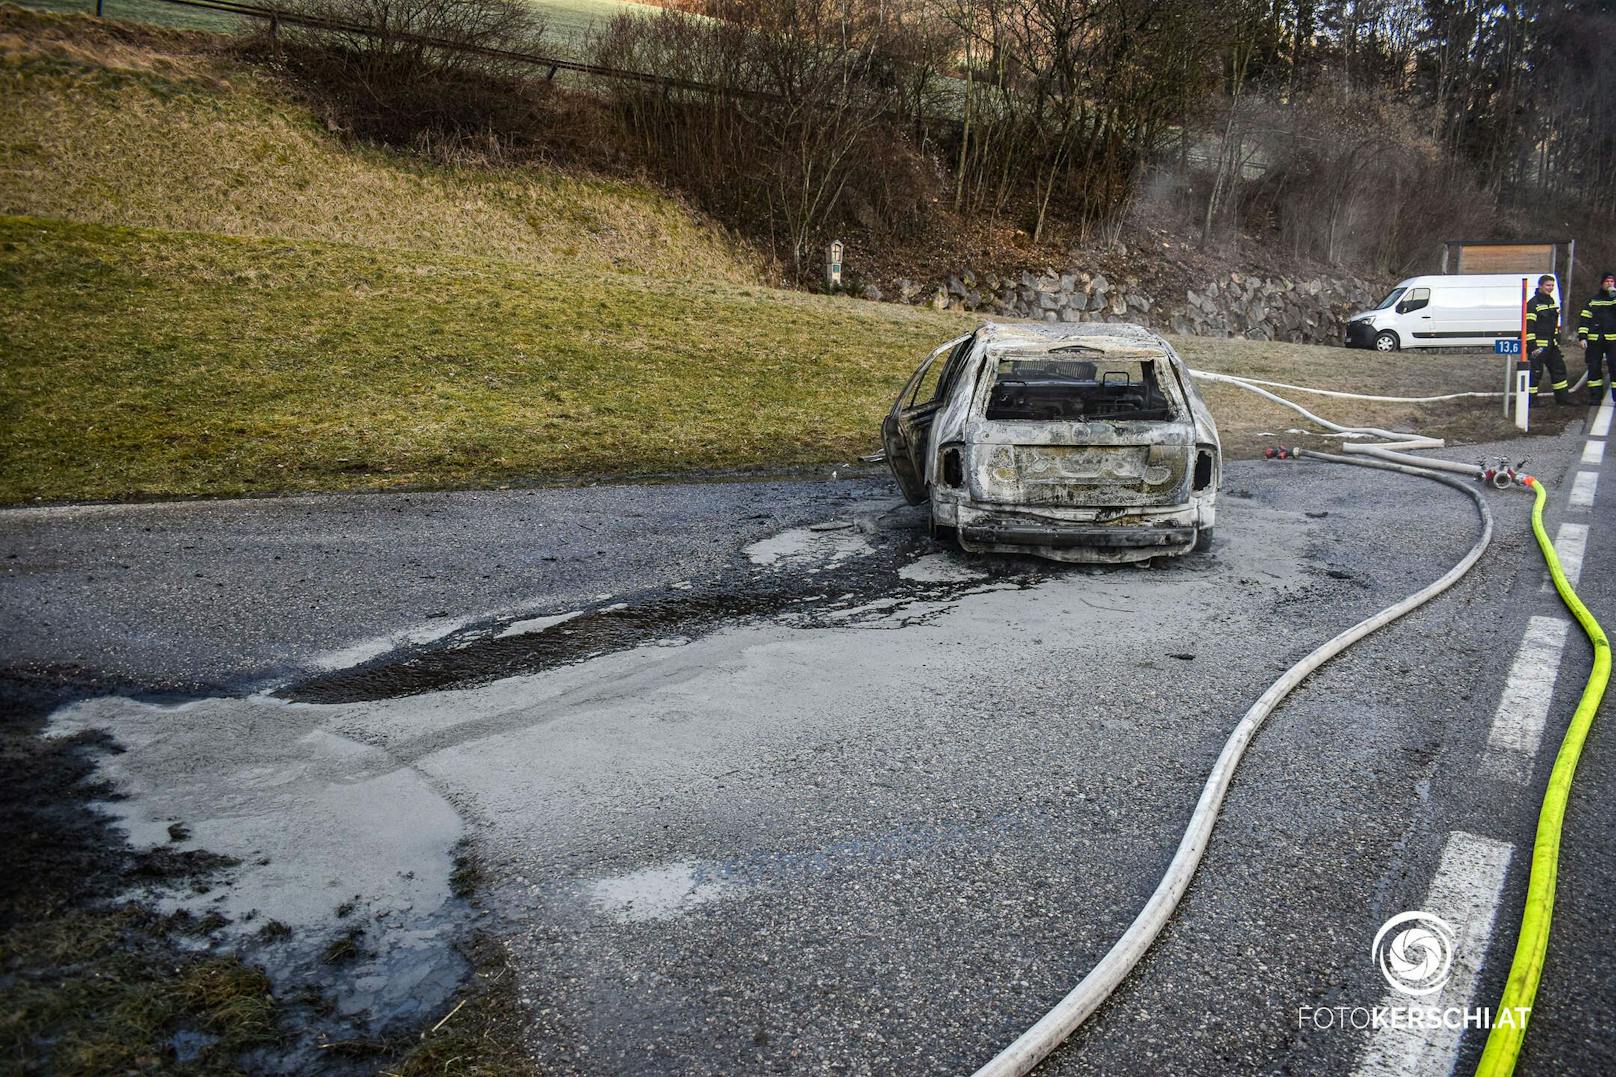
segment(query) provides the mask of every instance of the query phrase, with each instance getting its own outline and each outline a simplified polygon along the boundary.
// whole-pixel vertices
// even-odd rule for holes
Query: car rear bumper
[[[1066,520],[1039,514],[997,508],[987,509],[961,504],[954,516],[959,545],[970,551],[1032,554],[1063,561],[1093,563],[1119,563],[1187,553],[1194,547],[1199,530],[1198,517],[1211,518],[1211,506],[1177,505],[1165,509],[1135,510],[1119,518],[1103,521],[1094,518]]]
[[[1196,535],[1195,527],[1092,527],[988,524],[971,526],[960,529],[961,537],[967,541],[984,544],[1064,548],[1085,546],[1108,548],[1137,548],[1181,545],[1194,542]]]

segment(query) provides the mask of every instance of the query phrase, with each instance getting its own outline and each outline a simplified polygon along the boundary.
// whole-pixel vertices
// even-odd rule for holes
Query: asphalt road
[[[442,1003],[464,970],[452,943],[476,925],[501,937],[519,975],[533,1055],[545,1073],[969,1072],[1061,997],[1105,952],[1153,890],[1228,731],[1273,678],[1322,640],[1440,575],[1475,539],[1475,512],[1464,495],[1419,479],[1309,462],[1230,465],[1213,552],[1156,567],[1094,570],[962,555],[934,544],[881,480],[371,496],[14,511],[0,514],[2,658],[9,673],[146,687],[71,704],[53,728],[106,728],[128,749],[103,767],[131,796],[113,806],[137,843],[165,840],[169,821],[186,821],[193,844],[244,859],[231,888],[176,900],[284,920],[315,938],[352,901],[376,946],[339,986],[352,1021],[416,1021]],[[1528,497],[1496,492],[1494,547],[1458,588],[1332,662],[1282,705],[1252,744],[1186,904],[1132,978],[1047,1065],[1046,1072],[1350,1072],[1375,1050],[1368,1032],[1301,1024],[1300,1007],[1376,1005],[1387,992],[1369,945],[1388,916],[1423,906],[1456,830],[1513,848],[1491,931],[1468,954],[1476,1006],[1496,998],[1512,945],[1541,782],[1588,657],[1569,642],[1547,736],[1528,782],[1504,783],[1482,773],[1491,723],[1529,618],[1556,612],[1526,532]],[[1609,888],[1608,738],[1596,731],[1572,807],[1556,937],[1524,1072],[1608,1069],[1616,991],[1599,896]],[[448,891],[451,850],[464,837],[481,853],[490,879],[481,919]],[[1532,443],[1540,475],[1568,475],[1579,438]],[[1596,570],[1607,537],[1593,527],[1584,579],[1596,614],[1616,601]],[[312,952],[295,948],[259,958],[286,981],[314,973]],[[1480,1048],[1472,1032],[1456,1044],[1461,1069]]]

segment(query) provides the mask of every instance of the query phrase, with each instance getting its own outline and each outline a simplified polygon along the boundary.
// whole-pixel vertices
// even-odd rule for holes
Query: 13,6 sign
[[[1505,355],[1517,355],[1521,353],[1521,341],[1515,338],[1495,339],[1494,348],[1496,354]]]

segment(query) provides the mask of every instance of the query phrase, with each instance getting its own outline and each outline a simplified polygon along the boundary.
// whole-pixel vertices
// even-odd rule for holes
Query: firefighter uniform
[[[1616,396],[1616,282],[1608,274],[1602,282],[1601,290],[1582,308],[1579,316],[1578,337],[1585,347],[1588,376],[1589,401],[1595,403],[1600,400],[1608,385]]]
[[[1558,345],[1558,332],[1560,320],[1560,307],[1552,295],[1545,295],[1539,290],[1528,300],[1526,309],[1527,345],[1530,362],[1530,381],[1533,394],[1537,393],[1543,375],[1546,370],[1556,401],[1567,404],[1569,385],[1565,363]]]

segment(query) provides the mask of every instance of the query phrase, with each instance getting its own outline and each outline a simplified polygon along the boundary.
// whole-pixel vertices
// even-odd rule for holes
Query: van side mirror
[[[1421,299],[1404,300],[1397,305],[1396,310],[1398,314],[1404,314],[1427,307],[1429,300],[1422,297]]]

